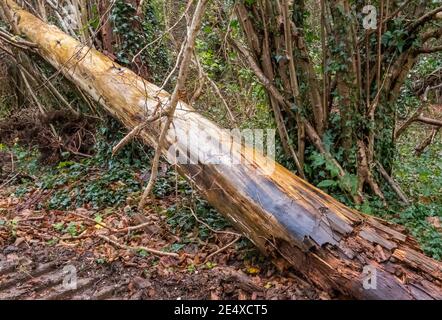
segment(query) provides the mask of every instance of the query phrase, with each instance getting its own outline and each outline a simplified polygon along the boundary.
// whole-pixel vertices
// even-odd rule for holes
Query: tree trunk
[[[102,43],[102,48],[105,54],[111,58],[115,59],[113,47],[113,40],[114,42],[113,35],[112,24],[110,18],[111,4],[109,0],[98,0],[98,10],[103,22],[101,26],[100,32]]]
[[[168,134],[164,155],[169,146],[175,145],[181,157],[195,159],[198,152],[217,154],[219,149],[216,143],[221,136],[224,142],[234,140],[232,147],[240,150],[241,164],[177,164],[177,170],[197,187],[213,206],[226,217],[265,254],[277,260],[286,262],[318,286],[329,292],[362,299],[442,299],[442,264],[421,254],[414,240],[403,233],[399,227],[352,210],[249,147],[241,148],[233,137],[194,111],[190,106],[180,101]],[[114,63],[103,54],[80,43],[57,28],[43,22],[10,0],[0,0],[4,12],[10,23],[18,32],[37,44],[39,54],[72,81],[86,91],[110,113],[130,129],[144,122],[158,111],[159,103],[166,106],[170,97],[168,93],[139,77],[133,72]],[[140,134],[143,140],[155,146],[162,123],[167,120],[164,116],[159,121],[150,123]],[[231,160],[231,153],[224,151],[223,157]]]

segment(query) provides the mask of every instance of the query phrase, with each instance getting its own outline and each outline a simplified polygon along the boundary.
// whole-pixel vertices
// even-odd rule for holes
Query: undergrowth
[[[23,200],[31,198],[37,193],[42,193],[46,195],[41,202],[37,203],[35,209],[40,210],[73,210],[80,207],[84,207],[99,212],[103,212],[124,206],[124,211],[129,215],[134,214],[143,187],[149,178],[150,164],[152,156],[152,150],[135,141],[127,145],[116,155],[112,157],[112,147],[124,137],[124,132],[119,130],[117,123],[113,121],[100,127],[97,131],[96,137],[95,152],[91,158],[76,159],[67,153],[63,154],[64,159],[55,165],[49,166],[40,165],[40,156],[36,149],[25,147],[17,143],[10,147],[0,144],[0,151],[11,152],[16,156],[16,172],[20,174],[20,180],[16,181],[15,196]],[[230,225],[223,217],[204,200],[198,196],[188,182],[176,174],[175,170],[163,162],[153,193],[155,199],[159,201],[160,205],[155,202],[151,205],[153,210],[163,217],[172,230],[178,234],[191,235],[194,237],[184,237],[180,243],[170,250],[174,251],[179,250],[179,246],[193,241],[195,236],[204,241],[213,233],[205,224],[216,230],[224,229]],[[56,226],[63,233],[78,233],[77,229],[65,224]],[[195,219],[193,213],[204,223],[202,224]]]
[[[413,153],[416,142],[422,140],[427,133],[415,125],[404,134],[399,144],[394,174],[396,179],[412,200],[412,205],[400,212],[393,220],[406,226],[421,244],[425,253],[437,259],[442,260],[442,238],[440,226],[442,219],[442,163],[441,159],[442,153],[442,140],[438,138],[419,158]]]

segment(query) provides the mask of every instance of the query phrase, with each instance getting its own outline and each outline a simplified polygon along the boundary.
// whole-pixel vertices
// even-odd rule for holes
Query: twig
[[[221,100],[224,105],[227,112],[232,123],[237,127],[237,123],[235,118],[227,102],[224,98],[218,86],[217,85],[209,76],[204,70],[202,66],[196,53],[194,55],[195,59],[192,61],[197,67],[199,71],[200,75],[202,75],[209,83],[213,88],[218,96]],[[191,102],[193,103],[196,99],[195,97],[192,97]]]
[[[11,162],[11,172],[12,174],[15,170],[14,156],[13,152],[10,152]]]
[[[223,247],[212,253],[208,256],[206,258],[204,262],[205,263],[209,261],[210,259],[211,258],[219,253],[220,253],[228,248],[237,242],[241,237],[242,236],[238,236],[232,241]]]
[[[434,125],[432,126],[442,127],[442,120],[439,120],[431,118],[426,117],[422,115],[419,115],[415,120],[415,121],[420,122],[427,124]]]
[[[16,178],[19,174],[20,173],[16,173],[16,174],[2,184],[0,185],[0,189],[1,189],[7,185]]]
[[[199,219],[192,208],[188,207],[187,207],[191,212],[193,216],[196,220],[199,223],[203,225],[208,229],[213,232],[219,234],[224,234],[233,235],[237,237],[241,237],[241,234],[234,232],[222,230],[216,230],[200,219]]]
[[[152,254],[160,256],[165,256],[178,257],[180,256],[176,253],[160,251],[155,249],[150,248],[141,246],[137,247],[128,246],[120,243],[107,237],[103,235],[96,235],[100,238],[122,249],[138,252],[137,251],[143,250]]]
[[[181,62],[182,55],[185,45],[185,41],[181,44],[180,50],[177,56],[175,65],[174,66],[165,79],[162,84],[158,91],[158,93],[165,88],[165,87],[175,72],[178,67],[180,62]]]
[[[76,110],[71,106],[71,105],[58,90],[52,83],[52,82],[48,80],[48,79],[44,74],[44,72],[38,68],[40,71],[40,75],[44,81],[43,84],[47,83],[47,88],[50,92],[54,94],[56,98],[60,100],[64,105],[72,111],[74,115],[78,116],[81,114]]]
[[[394,135],[394,139],[396,139],[414,122],[419,122],[431,125],[438,127],[442,127],[442,121],[440,120],[430,118],[423,116],[423,112],[425,108],[427,105],[428,99],[428,95],[429,91],[435,88],[427,87],[424,94],[422,99],[423,103],[419,107],[399,128],[395,130]],[[437,85],[436,88],[438,87]]]
[[[38,46],[36,44],[22,39],[17,36],[12,35],[4,30],[0,29],[0,39],[12,45],[21,49],[30,49],[35,48]]]
[[[128,133],[112,150],[112,156],[114,156],[125,146],[139,135],[141,131],[145,129],[148,125],[150,123],[159,119],[165,115],[167,114],[167,110],[161,112],[157,112],[161,105],[161,102],[158,102],[157,107],[156,105],[155,109],[150,117],[143,123],[137,126]]]
[[[142,223],[138,225],[126,227],[127,228],[118,229],[112,228],[103,223],[97,221],[91,218],[76,212],[72,212],[73,215],[80,217],[91,222],[109,230],[112,233],[125,233],[141,229],[152,224],[151,222]]]
[[[130,226],[122,229],[117,229],[113,232],[116,233],[125,233],[138,230],[141,229],[145,228],[144,227],[152,225],[152,222],[146,222],[134,226]]]
[[[143,9],[144,0],[140,0],[139,3],[136,14],[139,15],[142,13]]]
[[[421,54],[429,54],[442,51],[442,46],[437,46],[433,47],[428,47],[417,49],[417,52]]]
[[[416,20],[413,21],[407,31],[410,33],[408,34],[413,34],[416,29],[428,21],[434,18],[440,12],[442,12],[442,6],[440,6],[431,11],[426,13],[422,16]]]
[[[91,218],[76,212],[74,212],[70,213],[76,216],[80,217],[93,223],[94,224],[100,225],[100,226],[109,230],[112,232],[116,232],[118,230],[112,229],[114,228],[109,227],[103,223],[95,221],[95,220]]]
[[[169,104],[167,113],[168,117],[161,131],[155,151],[155,155],[153,161],[150,179],[146,188],[141,198],[138,208],[141,212],[148,198],[154,186],[158,173],[159,161],[167,133],[171,124],[172,124],[174,115],[179,99],[180,91],[184,88],[188,70],[192,55],[197,34],[200,28],[202,19],[208,0],[199,0],[193,17],[191,26],[188,30],[187,38],[184,46],[182,59],[176,85]]]
[[[29,93],[39,109],[42,114],[42,115],[46,116],[46,111],[44,107],[40,102],[35,94],[33,89],[29,83],[27,78],[25,74],[21,68],[19,68],[19,71],[22,77],[24,83],[29,92]]]
[[[125,146],[137,136],[138,136],[141,130],[145,128],[146,124],[147,123],[144,123],[137,126],[128,133],[112,150],[112,156],[114,156]]]
[[[390,185],[395,192],[404,204],[408,206],[410,203],[409,199],[407,197],[403,191],[400,187],[387,172],[384,168],[379,161],[376,161],[376,165],[378,166],[379,171],[384,178]]]

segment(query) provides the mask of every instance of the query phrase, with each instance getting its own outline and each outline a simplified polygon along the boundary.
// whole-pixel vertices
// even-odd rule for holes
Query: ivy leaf
[[[329,171],[332,178],[337,177],[339,174],[339,170],[337,166],[331,162],[327,162],[326,165],[326,169]]]
[[[240,27],[239,22],[237,19],[234,19],[230,21],[230,26],[231,28],[236,30]]]
[[[320,182],[317,186],[320,188],[327,188],[332,187],[337,185],[337,182],[333,180],[324,180]]]
[[[357,176],[352,174],[346,174],[340,181],[340,186],[342,190],[350,192],[354,195],[357,191],[358,181]]]
[[[103,221],[103,219],[101,215],[96,215],[96,217],[94,219],[95,222],[98,223],[102,223]]]
[[[360,209],[363,213],[368,214],[372,214],[373,212],[373,210],[370,205],[368,201],[365,201],[362,205]]]
[[[316,152],[314,153],[313,153],[311,157],[312,163],[312,167],[315,168],[322,166],[326,162],[324,157],[323,155]]]

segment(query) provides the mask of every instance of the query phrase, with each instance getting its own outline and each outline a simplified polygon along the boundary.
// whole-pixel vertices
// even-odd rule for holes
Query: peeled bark
[[[265,254],[275,259],[281,258],[305,277],[326,291],[360,299],[441,299],[442,264],[423,255],[417,247],[416,242],[403,233],[400,227],[360,213],[349,208],[249,147],[243,147],[240,154],[243,164],[177,164],[177,170],[197,187],[212,205],[222,214],[231,220],[232,224],[246,236]],[[18,32],[37,45],[39,54],[98,102],[110,113],[131,130],[158,111],[158,103],[167,106],[170,95],[156,86],[139,77],[133,72],[114,63],[100,52],[83,45],[54,26],[46,24],[10,0],[0,0],[4,13]],[[168,136],[165,150],[174,143],[182,155],[193,158],[201,147],[206,154],[220,151],[215,143],[220,135],[227,141],[236,140],[210,121],[200,115],[183,102],[179,102]],[[161,123],[167,120],[161,116],[160,121],[151,123],[140,134],[140,138],[155,147]],[[377,289],[363,289],[367,276],[363,269],[370,264],[376,272]],[[186,138],[187,133],[191,134],[190,140]],[[240,147],[235,141],[233,147]]]

